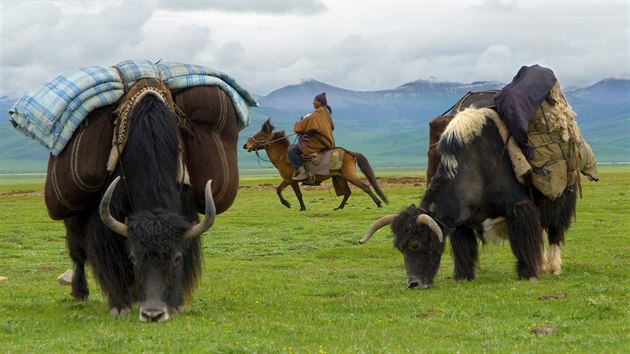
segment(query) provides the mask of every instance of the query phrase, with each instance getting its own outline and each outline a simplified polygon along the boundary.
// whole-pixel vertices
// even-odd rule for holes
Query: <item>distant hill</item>
[[[303,115],[311,111],[313,97],[320,92],[326,92],[335,123],[335,137],[338,145],[364,153],[375,168],[412,168],[422,171],[426,162],[426,152],[428,144],[428,122],[433,118],[449,110],[454,103],[469,91],[496,90],[506,85],[500,82],[484,81],[469,83],[445,82],[430,80],[419,80],[407,83],[397,88],[377,91],[354,91],[336,87],[314,80],[308,80],[299,84],[283,87],[265,96],[258,96],[261,107],[251,108],[251,124],[240,133],[238,151],[239,169],[246,170],[269,168],[268,162],[258,160],[255,154],[244,151],[241,147],[247,138],[257,132],[265,120],[270,117],[277,130],[284,130],[290,135],[294,123]],[[600,163],[626,161],[630,160],[630,80],[606,79],[587,87],[569,87],[562,89],[576,113],[578,124]],[[37,143],[16,132],[8,123],[8,109],[16,99],[0,96],[0,166],[0,173],[45,171],[48,152]]]

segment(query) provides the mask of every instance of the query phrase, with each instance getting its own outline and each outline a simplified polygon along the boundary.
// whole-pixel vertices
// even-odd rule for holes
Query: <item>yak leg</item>
[[[560,250],[560,244],[564,242],[565,233],[571,225],[575,211],[577,196],[576,191],[577,187],[574,186],[564,191],[562,195],[550,203],[545,203],[541,210],[541,222],[543,227],[547,230],[549,246],[549,254],[548,261],[546,265],[546,271],[554,275],[559,275],[561,272],[561,266],[562,262]]]
[[[78,217],[75,216],[64,220],[64,224],[66,229],[66,241],[70,257],[74,264],[74,269],[71,282],[71,296],[77,300],[84,301],[88,299],[89,294],[89,290],[86,278],[85,269],[85,265],[87,258],[85,247],[84,248],[85,238],[84,229],[80,222]]]
[[[530,201],[524,201],[515,204],[511,210],[508,209],[507,221],[508,225],[510,245],[513,253],[517,259],[516,267],[517,273],[520,279],[536,279],[539,271],[542,267],[544,251],[544,247],[542,237],[542,228],[540,222],[540,213],[534,204]]]
[[[546,271],[554,275],[560,275],[561,271],[561,265],[562,263],[560,247],[560,243],[564,242],[565,231],[569,227],[562,224],[555,223],[548,226],[547,230],[549,246],[549,255],[547,259]]]
[[[108,300],[111,315],[126,315],[130,313],[132,303],[137,301],[138,296],[136,290],[133,266],[129,258],[125,238],[110,231],[101,221],[98,211],[94,211],[91,215],[86,230],[86,235],[89,239],[86,246],[89,262],[94,276]]]
[[[359,180],[356,176],[351,176],[353,177],[346,177],[349,182],[362,190],[371,197],[374,202],[377,206],[379,208],[383,207],[382,206],[381,202],[372,191],[370,188],[370,186],[366,184]]]
[[[475,278],[475,271],[478,260],[478,247],[476,238],[473,229],[463,226],[459,226],[453,232],[450,237],[454,261],[454,280],[471,280]]]

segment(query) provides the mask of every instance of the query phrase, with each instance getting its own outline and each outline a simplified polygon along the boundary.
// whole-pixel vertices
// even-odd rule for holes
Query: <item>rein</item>
[[[255,139],[253,135],[248,138],[253,141],[255,145],[254,145],[257,149],[258,152],[258,148],[264,148],[264,147],[276,142],[297,134],[293,133],[294,134],[286,135],[284,136],[276,139],[264,141],[260,142]]]
[[[286,135],[277,139],[273,139],[265,141],[258,141],[253,137],[255,136],[250,136],[249,139],[250,140],[254,143],[255,151],[258,160],[259,166],[264,167],[260,163],[261,160],[273,164],[273,162],[260,156],[259,151],[262,148],[264,148],[274,143],[282,140],[289,137],[298,134],[292,133],[294,134]]]

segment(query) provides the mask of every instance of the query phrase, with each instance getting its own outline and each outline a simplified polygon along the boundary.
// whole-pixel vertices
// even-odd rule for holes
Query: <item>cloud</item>
[[[237,12],[267,14],[287,14],[312,15],[318,14],[326,11],[326,7],[321,1],[313,0],[302,0],[298,1],[292,0],[263,0],[253,1],[235,0],[231,1],[219,0],[208,0],[204,1],[188,0],[160,0],[157,4],[159,8],[167,10],[178,11],[198,11],[215,10],[229,12]]]
[[[130,58],[186,62],[205,65],[228,73],[253,93],[266,94],[276,89],[311,78],[344,88],[356,90],[378,90],[396,87],[408,82],[433,76],[445,81],[469,82],[483,80],[509,82],[522,65],[538,64],[551,67],[563,85],[587,85],[608,77],[630,78],[629,67],[627,2],[614,0],[602,2],[549,0],[544,2],[521,0],[486,1],[411,1],[395,0],[384,2],[310,0],[306,1],[274,0],[262,1],[135,0],[131,1],[80,1],[0,2],[2,45],[0,56],[0,95],[17,96],[35,88],[38,84],[65,72],[89,65],[108,66]]]

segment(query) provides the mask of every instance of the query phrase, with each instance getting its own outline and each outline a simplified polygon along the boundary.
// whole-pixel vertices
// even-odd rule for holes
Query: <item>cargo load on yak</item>
[[[440,160],[440,153],[437,149],[439,139],[448,124],[458,113],[468,109],[490,108],[498,112],[499,119],[494,120],[504,141],[517,178],[522,184],[531,184],[548,198],[554,200],[567,188],[572,188],[575,184],[581,193],[581,173],[590,180],[599,181],[595,158],[589,145],[583,137],[575,119],[576,115],[567,101],[553,72],[549,69],[534,65],[530,67],[523,66],[514,78],[512,82],[499,91],[469,92],[448,111],[432,120],[429,124],[430,135],[427,170],[427,186],[435,173]]]
[[[249,125],[249,107],[258,106],[256,100],[231,77],[221,72],[198,65],[175,63],[155,63],[145,60],[127,60],[110,67],[88,67],[60,76],[44,84],[33,93],[22,97],[9,110],[11,124],[17,130],[40,143],[50,151],[45,186],[45,200],[49,215],[53,220],[61,220],[77,214],[93,203],[108,176],[115,168],[126,142],[126,120],[135,101],[149,92],[161,96],[176,117],[179,130],[180,169],[178,181],[192,186],[198,211],[203,214],[205,206],[204,186],[212,178],[212,191],[218,213],[226,210],[232,203],[238,187],[238,174],[236,150],[238,132]]]

